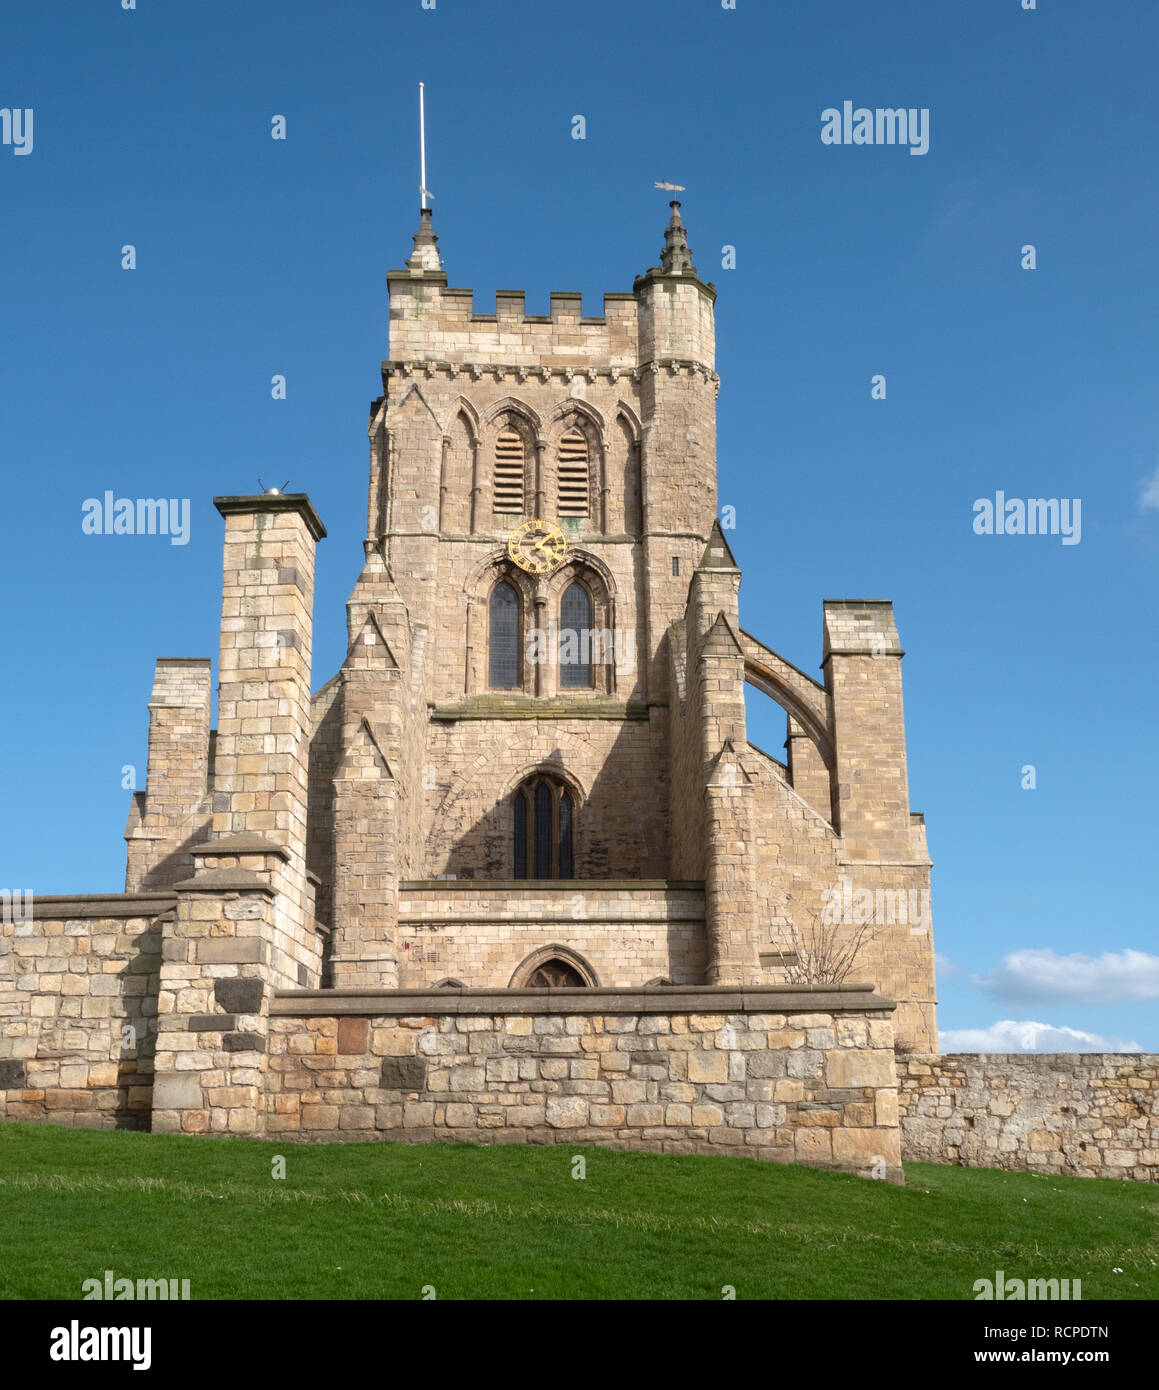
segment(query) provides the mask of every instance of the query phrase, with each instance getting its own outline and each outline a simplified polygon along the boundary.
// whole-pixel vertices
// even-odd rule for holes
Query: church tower
[[[909,812],[899,636],[887,600],[825,601],[821,681],[807,675],[740,625],[740,568],[717,518],[713,286],[697,274],[678,203],[673,201],[658,263],[586,316],[578,292],[552,292],[548,315],[527,314],[522,291],[498,290],[492,310],[477,312],[472,290],[450,288],[429,209],[423,209],[406,266],[388,273],[389,348],[369,422],[370,462],[364,564],[347,604],[347,654],[337,674],[308,698],[313,543],[325,533],[304,497],[218,499],[227,523],[221,729],[210,732],[207,662],[159,664],[148,764],[175,774],[135,799],[130,828],[129,892],[185,881],[191,867],[262,854],[281,867],[273,940],[279,986],[357,990],[553,987],[775,986],[799,978],[821,943],[862,938],[852,976],[897,1001],[896,1033],[912,1050],[936,1050],[928,855],[922,818]],[[773,698],[787,713],[784,761],[747,741],[745,685]]]
[[[672,624],[683,618],[690,582],[714,525],[715,506],[714,290],[693,269],[680,214],[674,202],[660,265],[638,279],[633,292],[605,295],[602,316],[584,316],[579,293],[552,293],[547,316],[528,315],[521,292],[499,291],[493,313],[475,312],[472,291],[449,288],[428,209],[424,208],[407,268],[389,273],[390,357],[383,365],[383,396],[373,405],[366,563],[349,602],[349,654],[318,727],[318,775],[333,785],[333,835],[318,837],[318,853],[333,864],[335,984],[427,982],[432,952],[458,977],[472,962],[431,933],[402,934],[401,950],[388,959],[381,929],[398,908],[381,873],[381,843],[395,845],[397,883],[452,882],[439,896],[463,902],[469,884],[633,882],[666,885],[684,871],[673,863],[668,694]],[[364,873],[363,850],[370,842],[374,872]]]

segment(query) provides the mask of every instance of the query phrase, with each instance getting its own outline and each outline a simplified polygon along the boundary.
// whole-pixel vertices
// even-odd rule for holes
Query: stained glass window
[[[574,582],[563,592],[560,611],[560,688],[586,688],[592,685],[591,642],[592,638],[592,603],[587,591],[579,582]]]
[[[519,597],[514,587],[504,580],[493,590],[490,601],[489,668],[489,684],[492,688],[517,689],[520,682],[519,637]]]

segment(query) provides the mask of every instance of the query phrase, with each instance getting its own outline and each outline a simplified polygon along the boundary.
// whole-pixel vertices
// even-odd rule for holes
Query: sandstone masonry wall
[[[271,1005],[266,1132],[304,1141],[364,1140],[586,1143],[684,1153],[728,1153],[775,1161],[798,1162],[901,1181],[890,1007],[867,989],[775,991],[701,990],[530,990],[499,994],[478,990],[364,994],[281,993]]]
[[[169,886],[188,876],[194,866],[187,845],[205,840],[211,818],[208,798],[211,754],[211,664],[209,659],[159,658],[156,663],[153,689],[150,696],[146,790],[135,792],[125,833],[128,854],[125,889],[129,893]]]
[[[899,1106],[905,1160],[1075,1175],[1159,1181],[1159,1054],[962,1054],[898,1056]]]
[[[75,899],[37,897],[32,921],[0,923],[0,1117],[46,1121],[83,1127],[148,1129],[151,1106],[162,929],[161,915],[172,910],[174,894]]]
[[[511,879],[514,870],[512,791],[536,767],[563,772],[576,788],[575,871],[578,878],[669,878],[666,751],[659,732],[643,717],[627,721],[556,718],[506,720],[468,719],[430,725],[426,751],[436,784],[428,794],[426,854],[426,872],[431,876],[448,873],[460,879]]]
[[[704,969],[704,895],[702,886],[690,884],[591,881],[577,880],[492,883],[404,882],[401,887],[399,933],[400,981],[405,988],[422,989],[451,976],[462,984],[502,990],[512,983],[516,968],[549,943],[577,953],[595,976],[593,983],[606,987],[637,987],[662,977],[678,984],[702,984]]]

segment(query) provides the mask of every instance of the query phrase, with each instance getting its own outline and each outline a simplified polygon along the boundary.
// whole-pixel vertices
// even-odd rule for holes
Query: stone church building
[[[494,313],[474,313],[472,290],[450,289],[426,209],[406,269],[388,274],[390,341],[381,397],[372,404],[365,563],[347,605],[348,654],[340,670],[310,698],[313,548],[325,532],[304,496],[218,498],[226,524],[218,731],[210,732],[210,662],[160,662],[152,698],[147,790],[136,797],[128,831],[128,892],[184,881],[224,837],[266,837],[285,861],[286,975],[293,983],[394,989],[448,983],[495,988],[525,985],[759,984],[782,980],[798,929],[815,930],[826,886],[885,892],[899,909],[864,961],[866,976],[899,1005],[897,1027],[926,1051],[935,1033],[929,913],[904,911],[930,883],[924,823],[909,810],[898,633],[887,601],[826,601],[821,682],[800,671],[742,625],[737,601],[742,577],[717,518],[713,287],[698,277],[675,202],[659,266],[638,278],[631,293],[605,294],[602,317],[584,317],[579,294],[552,294],[549,317],[525,315],[523,293],[499,292]],[[744,684],[749,681],[788,712],[784,762],[746,741]],[[513,533],[538,519],[528,542],[509,544]]]
[[[483,1129],[681,1142],[856,1167],[877,1152],[899,1173],[892,1050],[937,1051],[926,831],[909,806],[899,638],[888,600],[825,600],[819,680],[797,668],[751,631],[768,621],[740,613],[741,572],[717,516],[714,288],[697,274],[675,201],[659,262],[588,317],[577,293],[552,293],[549,315],[527,315],[522,291],[498,291],[493,312],[476,312],[472,290],[450,288],[427,209],[404,268],[389,273],[389,351],[371,418],[365,562],[347,604],[347,653],[339,671],[311,693],[314,551],[326,532],[306,495],[276,493],[216,498],[225,528],[216,730],[209,658],[159,659],[151,697],[146,789],[132,798],[125,894],[38,900],[38,917],[89,943],[89,966],[126,981],[120,1002],[78,1013],[53,987],[54,934],[36,962],[40,1013],[21,1012],[0,1080],[45,1081],[50,1058],[79,1048],[118,1096],[89,1102],[110,1116],[146,1109],[155,1129],[242,1133],[305,1129],[307,1137],[440,1137]],[[795,974],[825,933],[846,941],[870,915],[874,922],[846,983]],[[780,704],[787,718],[783,758],[747,741],[745,684]],[[155,1037],[132,1059],[92,1038],[131,1014]],[[842,1151],[830,1128],[861,1132]]]

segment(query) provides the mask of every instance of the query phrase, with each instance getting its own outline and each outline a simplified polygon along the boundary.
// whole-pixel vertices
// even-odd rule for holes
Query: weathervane
[[[661,189],[669,191],[686,191],[684,186],[669,182],[660,182],[658,181],[653,184],[656,189]]]

